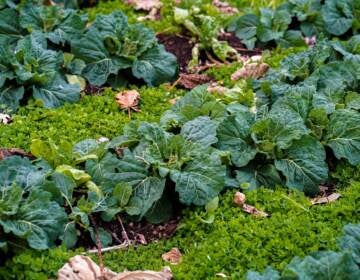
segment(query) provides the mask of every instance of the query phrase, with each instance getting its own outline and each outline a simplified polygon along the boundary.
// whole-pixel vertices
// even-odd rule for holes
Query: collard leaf
[[[360,162],[360,114],[357,112],[352,110],[342,109],[343,110],[338,110],[333,113],[330,118],[330,122],[327,129],[327,133],[325,137],[327,141],[327,145],[332,149],[335,155],[339,159],[344,158],[348,160],[352,165],[358,165]]]
[[[257,272],[253,271],[248,271],[246,275],[246,280],[277,280],[281,279],[280,274],[279,272],[275,270],[271,267],[267,267],[265,271],[262,273]]]
[[[305,192],[311,194],[318,192],[318,186],[328,178],[328,168],[325,159],[325,151],[320,142],[309,136],[305,136],[299,140],[294,141],[292,145],[285,152],[284,156],[280,159],[275,160],[275,166],[286,178],[286,186],[290,188],[294,188]]]
[[[217,123],[213,121],[207,116],[202,116],[195,119],[184,124],[181,130],[181,134],[185,140],[190,141],[201,144],[204,147],[208,147],[217,142],[218,140],[216,136]]]
[[[295,277],[299,279],[317,279],[321,280],[336,279],[340,278],[343,279],[358,279],[360,276],[360,271],[357,265],[352,258],[350,253],[346,252],[344,253],[340,253],[328,251],[329,252],[319,252],[313,256],[308,256],[303,259],[296,257],[293,259],[283,272],[282,276],[285,278],[288,276]]]
[[[352,12],[352,0],[345,0],[341,1],[333,0],[329,0],[325,2],[322,10],[326,31],[334,35],[339,36],[347,32],[352,26],[354,16]]]
[[[173,182],[175,182],[176,186],[175,190],[179,193],[180,201],[187,205],[193,204],[198,205],[205,205],[212,199],[219,194],[220,191],[224,188],[226,171],[224,166],[221,165],[220,156],[216,153],[211,153],[211,151],[202,151],[198,156],[193,158],[191,161],[187,162],[186,166],[180,170],[172,169],[170,172],[170,177]]]
[[[254,116],[249,112],[240,112],[236,114],[228,117],[221,123],[219,125],[217,130],[219,142],[218,141],[217,146],[220,150],[229,151],[231,154],[231,159],[235,166],[240,167],[247,165],[255,156],[257,154],[257,150],[251,138],[251,132],[250,128],[254,121]]]
[[[342,250],[346,250],[351,252],[354,260],[359,266],[360,262],[360,225],[358,224],[349,224],[344,227],[344,236],[340,239],[339,246]]]
[[[7,37],[19,39],[23,36],[22,35],[23,31],[19,23],[19,14],[15,9],[7,8],[0,11],[0,34],[5,36]]]
[[[54,80],[50,84],[41,87],[37,86],[33,86],[33,97],[42,101],[45,107],[49,108],[53,108],[58,107],[67,103],[73,103],[78,101],[80,97],[80,87],[77,85],[73,85],[69,84],[60,76],[56,76]]]
[[[173,79],[177,73],[177,61],[175,56],[165,51],[165,47],[161,45],[157,45],[147,51],[140,56],[134,63],[132,67],[132,71],[133,75],[137,78],[142,79],[150,86],[154,86],[159,84]]]
[[[228,31],[233,32],[235,32],[235,34],[249,49],[253,49],[256,41],[257,27],[259,24],[259,20],[257,16],[253,14],[247,14],[237,18],[232,22],[230,24],[228,28]]]
[[[112,194],[116,199],[118,203],[119,206],[123,208],[124,207],[127,205],[132,194],[132,187],[127,183],[120,183],[115,186],[115,187]]]
[[[0,225],[5,233],[12,234],[22,239],[25,239],[31,248],[39,250],[47,249],[55,245],[54,243],[62,231],[67,220],[67,216],[64,210],[55,202],[50,201],[51,194],[43,191],[32,191],[28,197],[20,202],[16,214],[11,215],[4,217],[0,220]]]
[[[24,96],[24,87],[15,87],[11,85],[7,85],[1,88],[0,89],[0,105],[4,106],[9,109],[14,110],[14,111],[18,109],[20,101]]]

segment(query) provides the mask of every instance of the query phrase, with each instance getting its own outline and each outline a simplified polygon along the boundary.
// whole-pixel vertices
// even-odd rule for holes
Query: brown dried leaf
[[[209,82],[212,81],[212,78],[207,75],[203,74],[180,74],[180,78],[178,82],[178,84],[187,89],[192,89],[199,85],[201,85]]]
[[[89,257],[78,255],[71,258],[58,272],[58,280],[93,280],[104,279],[106,280],[113,279],[117,274],[105,268],[103,275],[99,266],[93,261]]]
[[[172,274],[170,269],[166,268],[159,272],[151,271],[139,271],[116,273],[106,268],[104,270],[102,274],[100,267],[88,257],[84,256],[77,255],[69,260],[58,272],[58,280],[121,280],[168,280],[172,279]]]
[[[7,149],[3,148],[4,149],[0,149],[0,160],[3,160],[4,158],[17,155],[18,156],[27,157],[31,159],[35,158],[34,157],[31,153],[28,153],[21,149],[15,148],[11,148]]]
[[[237,13],[240,11],[236,8],[231,6],[228,2],[217,0],[213,0],[212,4],[219,9],[219,11],[225,14],[226,14],[232,15]]]
[[[12,119],[10,115],[2,113],[0,113],[0,124],[4,124],[6,125],[11,123],[12,121]]]
[[[140,94],[135,90],[128,90],[118,93],[115,97],[116,101],[120,107],[121,109],[130,111],[129,112],[129,115],[131,109],[138,112],[139,111],[138,105],[140,98]]]
[[[234,196],[233,202],[238,206],[242,207],[245,204],[246,198],[245,194],[244,194],[240,192],[236,192]]]
[[[242,207],[243,211],[244,211],[254,216],[259,217],[268,217],[269,215],[269,214],[263,211],[257,209],[253,206],[252,205],[244,204]]]
[[[235,81],[241,78],[245,79],[250,78],[257,79],[265,75],[269,68],[269,65],[265,63],[260,63],[255,62],[251,63],[247,63],[240,69],[235,72],[231,75],[231,80]]]
[[[173,248],[168,252],[163,254],[162,257],[163,260],[170,263],[174,265],[179,264],[182,260],[182,255],[179,249],[177,248]]]
[[[225,94],[229,89],[220,85],[216,82],[215,83],[211,83],[207,89],[208,92],[211,93]]]
[[[156,9],[158,9],[162,7],[162,4],[160,0],[125,0],[126,3],[133,6],[135,10],[139,10],[150,11],[155,8]]]
[[[341,197],[341,194],[337,193],[334,193],[328,196],[315,198],[311,200],[312,205],[319,204],[330,203],[335,201]]]

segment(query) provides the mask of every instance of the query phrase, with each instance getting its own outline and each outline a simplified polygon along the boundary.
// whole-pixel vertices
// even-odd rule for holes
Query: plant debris
[[[337,193],[333,193],[329,195],[324,197],[319,197],[312,199],[311,200],[312,205],[321,204],[329,203],[333,202],[337,200],[341,197],[341,194]]]
[[[12,119],[10,115],[2,113],[0,113],[0,124],[4,124],[6,125],[11,123],[12,121]]]
[[[138,91],[134,90],[127,90],[117,94],[115,98],[118,104],[122,110],[127,110],[128,112],[129,118],[131,118],[131,110],[133,110],[140,113],[140,109],[138,107],[140,99],[140,95]]]
[[[177,248],[173,248],[168,252],[163,254],[162,257],[163,260],[170,263],[170,264],[175,265],[179,264],[182,260],[182,255],[179,249]]]
[[[249,60],[245,61],[244,65],[239,69],[232,74],[231,76],[231,80],[235,81],[241,79],[247,79],[249,78],[258,79],[265,75],[268,70],[270,66],[262,61],[262,56],[258,55],[254,56],[252,56]]]
[[[199,85],[200,85],[211,82],[212,80],[212,78],[205,74],[188,74],[182,73],[184,74],[180,74],[180,78],[174,83],[186,88],[184,89],[192,89]]]
[[[245,203],[246,201],[246,195],[240,192],[236,192],[234,196],[233,203],[242,208],[243,211],[257,217],[267,217],[271,216],[267,213],[263,211],[259,210],[255,207],[251,205]]]
[[[212,4],[216,7],[217,7],[219,11],[225,14],[232,15],[233,15],[239,12],[240,11],[236,8],[231,6],[228,2],[224,1],[217,0],[213,0]]]
[[[10,148],[8,149],[4,148],[0,148],[0,160],[2,160],[5,158],[12,156],[16,156],[27,157],[32,159],[35,157],[30,153],[28,153],[21,149],[15,148]]]
[[[150,11],[155,8],[158,9],[162,7],[162,4],[160,0],[125,0],[126,3],[134,7],[135,11],[136,10]]]
[[[168,280],[172,279],[172,274],[170,268],[166,267],[162,271],[158,272],[152,271],[127,271],[120,273],[116,273],[106,268],[103,269],[87,256],[78,255],[71,258],[58,272],[58,280],[97,280],[101,279],[106,280],[135,280],[139,279],[146,280]]]

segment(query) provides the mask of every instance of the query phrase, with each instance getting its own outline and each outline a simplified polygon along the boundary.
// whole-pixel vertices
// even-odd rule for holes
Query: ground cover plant
[[[65,258],[96,245],[101,266],[103,248],[115,245],[143,244],[173,234],[182,215],[175,237],[150,245],[108,255],[110,266],[118,271],[125,269],[160,269],[163,264],[157,253],[176,246],[185,252],[184,263],[173,268],[175,278],[184,279],[194,274],[199,279],[228,275],[235,279],[316,279],[324,264],[334,267],[325,278],[357,279],[359,274],[357,243],[358,176],[360,161],[359,97],[360,67],[358,5],[356,1],[288,1],[277,7],[252,9],[217,1],[205,1],[157,4],[147,16],[129,1],[119,4],[129,16],[113,8],[118,2],[105,2],[94,8],[80,9],[93,3],[71,1],[27,1],[2,3],[0,25],[1,56],[0,73],[1,131],[0,147],[25,149],[0,149],[0,262],[7,264],[0,273],[10,279],[25,267],[24,279],[54,276],[60,264],[55,260],[47,267],[40,259],[46,256]],[[244,192],[252,204],[236,207],[232,202],[235,189]],[[339,201],[323,206],[310,206],[310,197],[320,196],[325,203],[331,202],[334,194]],[[26,266],[31,255],[38,258],[39,265],[35,270]],[[336,251],[335,241],[344,225],[345,235]],[[185,42],[183,54],[175,50],[173,42]],[[144,234],[135,230],[136,226],[153,229]],[[255,253],[261,244],[265,245],[266,253]],[[281,238],[274,229],[282,226],[278,234],[289,235],[289,239]],[[238,240],[240,249],[234,249],[230,240]],[[105,15],[95,12],[104,8],[112,11]],[[112,264],[119,258],[123,258],[119,265]],[[141,263],[135,260],[149,257]]]

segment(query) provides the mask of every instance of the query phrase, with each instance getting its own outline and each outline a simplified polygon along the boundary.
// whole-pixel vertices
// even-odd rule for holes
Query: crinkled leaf
[[[331,34],[339,36],[347,32],[352,26],[354,16],[352,12],[352,0],[344,0],[340,1],[336,0],[327,0],[324,4],[322,11],[326,30]]]
[[[4,106],[9,109],[14,110],[14,111],[18,109],[20,101],[24,96],[24,87],[15,87],[12,85],[7,85],[1,88],[0,89],[0,105]]]
[[[202,116],[195,119],[184,124],[181,130],[181,134],[186,140],[198,143],[204,147],[208,147],[217,142],[218,140],[216,136],[217,123],[206,116]]]
[[[347,250],[351,252],[354,260],[359,266],[360,262],[360,225],[358,224],[349,224],[344,227],[344,236],[340,239],[339,246],[342,250]]]
[[[281,279],[279,272],[275,270],[271,267],[267,267],[263,273],[261,273],[253,271],[248,271],[246,275],[246,280],[277,280]]]

